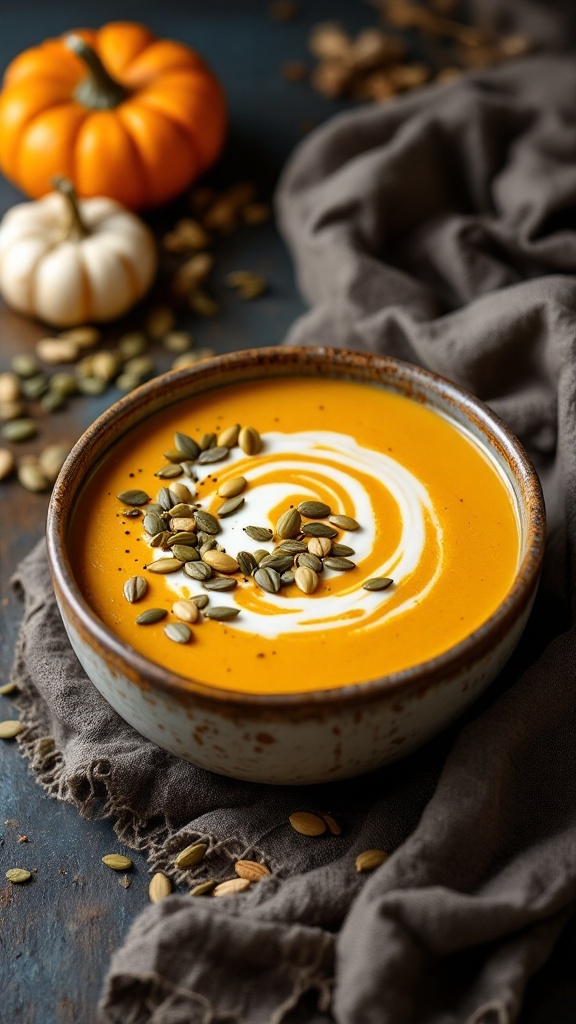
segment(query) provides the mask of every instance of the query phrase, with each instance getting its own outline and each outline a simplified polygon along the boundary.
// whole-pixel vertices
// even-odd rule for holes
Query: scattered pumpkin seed
[[[298,504],[298,510],[302,516],[311,519],[321,519],[325,518],[331,514],[330,506],[319,501],[312,500],[308,500]]]
[[[144,626],[154,624],[164,619],[167,615],[166,609],[156,608],[152,608],[144,611],[136,618],[136,624]]]
[[[174,499],[170,491],[167,487],[164,486],[160,488],[157,497],[157,502],[161,507],[163,511],[170,511],[173,506],[177,503]]]
[[[207,845],[203,843],[196,843],[188,846],[181,851],[174,859],[174,867],[181,869],[186,869],[194,867],[204,859],[207,849]]]
[[[102,857],[102,863],[106,866],[115,871],[125,871],[130,870],[133,866],[131,859],[123,855],[117,854],[110,854]]]
[[[124,505],[133,506],[142,506],[151,500],[150,499],[147,493],[140,489],[131,489],[122,492],[116,496]]]
[[[329,554],[333,546],[330,538],[324,537],[311,537],[308,543],[308,552],[319,558],[324,557]]]
[[[332,539],[337,536],[337,530],[330,525],[318,522],[305,524],[302,528],[302,533],[307,536],[320,537],[326,537]]]
[[[12,474],[16,465],[16,461],[12,452],[8,449],[4,448],[0,448],[0,480],[4,480]]]
[[[236,588],[237,582],[235,579],[231,578],[216,577],[208,580],[202,584],[205,589],[209,591],[228,592]]]
[[[152,877],[148,889],[148,893],[150,901],[155,904],[159,902],[164,898],[170,895],[172,891],[172,884],[169,878],[161,872],[156,872]]]
[[[200,440],[199,444],[201,451],[207,450],[216,446],[217,438],[215,433],[210,432],[203,435]]]
[[[280,578],[281,580],[281,584],[284,586],[293,584],[295,580],[294,572],[290,570],[282,573]]]
[[[94,326],[88,325],[82,325],[80,326],[68,329],[59,333],[59,337],[71,340],[83,349],[88,349],[93,347],[101,339],[102,333],[100,329]]]
[[[18,466],[17,473],[18,479],[21,485],[27,490],[34,493],[43,492],[49,488],[50,482],[40,467],[37,463],[23,463]]]
[[[386,851],[379,849],[371,849],[363,852],[358,855],[355,860],[356,872],[362,872],[374,870],[382,864],[388,859],[389,855]]]
[[[197,288],[189,296],[189,305],[194,312],[205,317],[211,317],[216,315],[219,311],[219,307],[215,300],[204,290]]]
[[[271,593],[277,593],[281,587],[280,576],[278,572],[271,568],[259,568],[254,572],[254,579],[258,586],[265,591]]]
[[[279,573],[289,570],[293,566],[294,556],[290,553],[286,553],[278,551],[267,555],[263,558],[259,564],[262,569],[267,568],[271,568],[275,570]]]
[[[196,528],[196,521],[191,517],[175,517],[170,519],[170,528],[178,533],[183,532],[191,534],[194,536],[194,531]],[[196,544],[200,541],[196,536]]]
[[[171,545],[171,549],[175,557],[182,562],[185,563],[197,561],[200,559],[200,555],[197,549],[190,545],[177,544]]]
[[[211,578],[212,574],[212,570],[209,565],[202,561],[192,561],[184,564],[184,571],[187,576],[198,581],[203,581]]]
[[[183,564],[178,558],[171,557],[157,559],[149,563],[144,568],[153,573],[158,574],[168,574],[182,569]]]
[[[123,509],[121,515],[125,518],[138,518],[143,514],[139,508],[127,508]]]
[[[211,893],[217,884],[215,879],[209,879],[199,883],[190,890],[189,896],[197,897]]]
[[[254,455],[260,452],[262,445],[261,436],[255,428],[248,426],[241,429],[239,434],[238,443],[241,449],[248,455]]]
[[[172,611],[175,616],[182,621],[191,624],[195,623],[198,619],[199,615],[199,610],[197,604],[191,600],[182,599],[175,602],[172,607]]]
[[[189,503],[193,501],[196,496],[196,488],[193,482],[186,484],[178,481],[171,484],[170,489],[171,493],[181,502]]]
[[[54,374],[50,379],[49,385],[51,391],[62,395],[67,398],[77,394],[78,390],[78,386],[77,381],[73,374],[65,371]]]
[[[161,467],[154,475],[159,478],[172,480],[182,476],[183,472],[182,468],[179,464],[169,463]]]
[[[325,567],[336,571],[348,571],[357,567],[353,561],[344,557],[339,557],[329,556],[323,559],[323,563]]]
[[[122,373],[116,378],[115,383],[116,388],[125,394],[129,393],[139,386],[141,382],[139,378],[136,375],[128,373]]]
[[[212,897],[223,897],[228,895],[237,894],[247,890],[252,884],[250,880],[237,877],[239,878],[230,879],[216,885],[212,892]]]
[[[159,516],[162,516],[165,510],[163,508],[159,503],[155,502],[150,502],[147,507],[146,511]]]
[[[152,548],[166,548],[170,535],[168,531],[163,531],[155,535],[151,538],[149,543]]]
[[[312,594],[317,588],[319,584],[319,578],[317,573],[312,569],[305,566],[299,566],[294,573],[294,581],[300,590],[306,594]]]
[[[360,525],[354,518],[344,515],[329,515],[329,522],[340,530],[353,531],[360,529]]]
[[[233,557],[225,553],[213,549],[203,554],[202,559],[206,563],[216,572],[227,574],[236,573],[239,569],[239,564]]]
[[[304,566],[314,570],[317,574],[323,572],[323,563],[321,559],[315,555],[309,552],[304,552],[304,553],[297,555],[295,562],[296,567]]]
[[[334,816],[329,813],[323,813],[322,817],[326,823],[329,831],[333,835],[341,835],[343,831],[342,827],[340,823]]]
[[[246,479],[241,476],[232,479],[221,484],[218,489],[218,495],[223,498],[228,499],[234,498],[240,494],[246,488]]]
[[[43,411],[49,414],[60,411],[66,407],[67,403],[65,396],[57,392],[49,390],[40,398],[40,405]]]
[[[202,510],[196,510],[194,514],[194,518],[199,530],[210,535],[218,535],[221,531],[221,527],[217,519],[209,513]]]
[[[183,622],[179,622],[175,623],[169,623],[164,628],[164,632],[167,637],[174,642],[181,644],[187,643],[191,638],[192,632],[187,624]]]
[[[5,872],[5,876],[12,884],[20,884],[29,881],[32,876],[31,872],[25,869],[13,868],[15,869],[10,869]]]
[[[192,347],[193,339],[189,333],[182,331],[168,331],[162,339],[162,346],[168,351],[175,354],[185,353]]]
[[[298,811],[289,816],[289,821],[293,829],[300,834],[308,836],[320,836],[326,832],[326,823],[323,819],[314,813],[302,811]]]
[[[34,401],[40,398],[48,390],[49,384],[48,377],[44,374],[38,374],[33,377],[24,380],[21,386],[23,395],[27,398]]]
[[[135,603],[142,599],[147,592],[148,586],[146,579],[140,576],[133,576],[124,583],[123,591],[125,599],[130,603]]]
[[[165,526],[164,520],[163,520],[156,514],[148,512],[143,519],[143,527],[147,534],[152,537],[160,533],[164,530]]]
[[[217,509],[217,513],[220,518],[223,518],[236,512],[244,505],[245,499],[243,495],[239,495],[226,501]]]
[[[215,446],[214,447],[208,448],[202,451],[197,460],[198,464],[210,464],[222,461],[224,459],[229,455],[229,450],[227,447]]]
[[[229,449],[235,447],[237,444],[240,431],[240,424],[236,424],[224,429],[218,436],[216,445],[226,447]]]
[[[174,443],[176,448],[183,453],[186,459],[195,460],[200,453],[200,448],[196,441],[186,434],[177,431],[174,435]]]
[[[237,875],[241,878],[246,879],[251,882],[258,882],[261,878],[272,875],[270,871],[264,864],[249,860],[240,860],[235,863],[234,868]]]
[[[216,549],[217,550],[221,550],[215,537],[209,537],[205,542],[200,545],[199,550],[200,556],[203,557],[208,551]]]
[[[260,542],[264,542],[272,540],[273,536],[273,531],[268,528],[253,526],[244,527],[244,532],[253,540]]]
[[[37,359],[31,354],[22,353],[14,356],[11,361],[10,365],[12,370],[20,377],[25,379],[32,377],[39,372],[40,366]]]
[[[290,508],[283,513],[276,522],[276,534],[282,539],[287,539],[294,538],[300,531],[302,521],[300,512],[294,508]]]
[[[245,551],[240,551],[237,555],[237,559],[241,572],[246,576],[250,576],[258,564],[252,553]]]
[[[26,441],[36,436],[38,430],[36,422],[30,418],[22,418],[9,421],[3,425],[1,432],[2,437],[6,440],[14,443],[18,443]]]
[[[146,336],[142,331],[132,331],[121,336],[118,342],[118,347],[120,355],[124,361],[141,355],[146,351],[148,344]]]
[[[167,306],[159,306],[152,309],[147,316],[145,322],[144,326],[147,332],[153,339],[158,340],[175,326],[175,316],[173,311]]]
[[[5,403],[11,403],[19,400],[21,392],[21,386],[18,376],[13,372],[7,371],[0,374],[0,402]]]
[[[354,549],[347,545],[339,543],[333,543],[331,548],[330,555],[337,557],[347,557],[356,553]]]
[[[0,420],[4,422],[23,418],[26,413],[25,405],[20,401],[13,402],[0,402]]]
[[[94,376],[84,376],[78,378],[78,389],[83,395],[90,396],[98,396],[104,393],[108,384],[103,378]]]
[[[69,453],[68,447],[57,443],[46,446],[40,453],[38,457],[38,463],[45,475],[51,483],[55,482]]]
[[[266,549],[258,549],[253,552],[253,556],[257,564],[260,564],[263,558],[267,557],[269,553]]]
[[[393,579],[384,577],[380,577],[378,578],[373,578],[368,580],[363,583],[362,588],[368,591],[382,591],[388,589],[393,583]]]
[[[7,720],[0,723],[0,738],[5,740],[14,738],[22,732],[24,728],[23,724],[17,720]]]
[[[207,607],[209,603],[209,599],[207,595],[199,595],[192,598],[192,602],[196,605],[199,610],[203,610]]]
[[[227,606],[219,606],[207,609],[205,612],[206,617],[220,622],[230,621],[236,618],[240,614],[240,609]]]
[[[37,354],[40,359],[49,364],[55,364],[72,363],[78,359],[80,348],[72,339],[47,337],[39,340],[36,344],[35,349]]]

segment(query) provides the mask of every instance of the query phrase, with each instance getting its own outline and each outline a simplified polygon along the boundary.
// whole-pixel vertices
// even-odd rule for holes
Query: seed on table
[[[312,500],[308,500],[298,504],[298,510],[302,516],[312,519],[320,519],[325,518],[331,514],[331,508],[326,504],[319,501]]]
[[[327,826],[325,821],[317,815],[310,812],[301,811],[292,813],[289,817],[289,821],[293,829],[300,834],[308,836],[319,836],[325,833]]]
[[[126,373],[122,373],[116,378],[115,383],[116,388],[125,394],[129,393],[140,385],[141,381],[137,376]]]
[[[182,331],[170,331],[163,336],[162,341],[162,346],[168,351],[175,354],[181,354],[190,350],[193,344],[193,338],[189,333]]]
[[[334,816],[329,813],[323,813],[322,816],[328,827],[329,832],[333,835],[341,835],[343,831],[342,827],[340,823]]]
[[[23,402],[19,401],[15,401],[13,402],[0,402],[0,420],[4,422],[21,418],[25,416],[26,408]]]
[[[218,621],[224,622],[233,620],[239,615],[240,609],[227,606],[215,606],[217,607],[207,609],[204,614],[208,618]]]
[[[92,376],[86,376],[78,379],[78,388],[81,393],[86,396],[91,396],[95,397],[103,394],[107,387],[107,383],[103,378]]]
[[[198,457],[197,462],[200,464],[211,464],[219,462],[228,457],[229,453],[229,447],[213,446],[202,451]]]
[[[158,306],[150,311],[145,321],[144,326],[148,334],[155,340],[159,340],[175,326],[175,316],[173,311],[167,306]]]
[[[141,355],[146,351],[148,344],[146,336],[142,331],[129,332],[121,336],[118,342],[118,347],[119,353],[123,360],[128,360]]]
[[[62,395],[67,398],[77,394],[78,388],[77,380],[72,373],[62,371],[54,374],[50,379],[49,384],[50,391]]]
[[[245,488],[247,482],[245,478],[241,476],[227,481],[220,485],[217,492],[220,497],[227,499],[231,499],[240,495]]]
[[[18,479],[21,485],[27,490],[33,493],[41,493],[49,488],[50,482],[40,467],[37,462],[25,462],[18,465],[17,472]]]
[[[323,561],[324,566],[335,571],[348,571],[357,567],[353,561],[344,557],[327,556]]]
[[[217,445],[229,448],[233,448],[237,445],[240,431],[240,424],[235,424],[224,429],[217,437]]]
[[[92,357],[92,375],[97,378],[101,378],[108,383],[112,381],[117,374],[120,368],[119,360],[115,353],[107,350],[95,353]],[[125,366],[126,372],[134,372],[129,365],[132,361],[128,361]]]
[[[183,644],[189,642],[192,636],[192,632],[189,627],[183,622],[179,622],[175,623],[169,623],[164,628],[164,632],[168,639],[176,643]]]
[[[0,402],[5,403],[15,402],[20,398],[21,390],[20,382],[18,376],[13,372],[7,371],[0,374]]]
[[[360,529],[360,525],[354,518],[344,515],[329,515],[329,522],[334,526],[341,530],[350,531],[355,531]]]
[[[238,439],[238,443],[241,449],[248,455],[253,455],[259,453],[262,447],[262,441],[259,432],[251,426],[241,428]]]
[[[45,374],[40,373],[23,381],[21,387],[23,395],[30,400],[36,401],[45,394],[49,387],[49,379]]]
[[[174,867],[181,869],[185,869],[193,867],[199,863],[204,859],[207,849],[207,845],[203,843],[196,843],[188,846],[181,851],[174,859]]]
[[[236,588],[238,584],[234,578],[216,577],[203,582],[203,586],[207,591],[222,592],[228,592]]]
[[[178,558],[171,557],[157,559],[149,563],[144,568],[155,574],[169,574],[182,569],[183,564]]]
[[[254,526],[249,526],[244,528],[244,532],[253,540],[260,542],[264,542],[272,540],[273,536],[273,532],[271,529]]]
[[[217,514],[221,518],[231,515],[240,509],[244,504],[245,500],[243,495],[239,495],[224,502],[217,510]]]
[[[235,558],[223,552],[215,550],[209,550],[203,556],[203,561],[209,565],[216,572],[227,574],[234,573],[239,570],[239,565]]]
[[[40,405],[44,413],[50,414],[61,411],[66,407],[67,403],[66,397],[60,393],[50,390],[49,390],[40,398]]]
[[[302,528],[302,533],[307,536],[318,537],[324,537],[332,539],[337,536],[337,530],[330,525],[318,522],[305,524]]]
[[[75,362],[78,358],[80,350],[77,344],[72,340],[61,338],[46,337],[39,340],[36,344],[35,349],[36,353],[41,360],[49,364],[62,364]]]
[[[31,872],[25,869],[13,868],[15,869],[9,869],[5,872],[5,876],[12,884],[20,884],[29,881],[32,876]]]
[[[0,723],[0,739],[8,740],[14,738],[22,732],[24,728],[23,724],[17,720],[7,720]]]
[[[255,883],[263,877],[272,875],[270,871],[264,864],[249,860],[238,860],[234,866],[235,871],[238,876]]]
[[[0,480],[4,480],[12,474],[16,465],[16,461],[12,452],[8,449],[4,448],[0,448]]]
[[[294,538],[300,532],[301,524],[301,516],[298,510],[294,508],[290,508],[281,514],[276,523],[276,534],[282,539],[287,539]]]
[[[118,494],[117,497],[124,505],[135,506],[144,506],[150,499],[147,493],[140,489],[129,489]]]
[[[216,885],[212,892],[212,897],[223,897],[228,895],[237,894],[247,890],[252,884],[250,880],[245,878],[237,878],[233,879],[230,879]]]
[[[34,355],[22,353],[14,356],[11,361],[10,365],[13,372],[17,374],[20,378],[30,378],[37,374],[40,370],[39,364]]]
[[[317,588],[320,581],[317,573],[311,568],[304,566],[299,566],[294,573],[294,580],[299,589],[304,593],[308,595],[313,593]]]
[[[192,897],[197,897],[211,893],[217,884],[215,879],[209,879],[199,883],[191,889],[188,895]]]
[[[212,577],[212,570],[209,565],[202,561],[191,561],[184,563],[184,573],[189,577],[198,581],[203,581]]]
[[[166,609],[156,608],[152,608],[144,611],[136,618],[136,624],[145,626],[154,624],[164,619],[168,614]]]
[[[137,377],[141,382],[155,373],[155,365],[152,359],[147,355],[133,357],[124,363],[124,372]]]
[[[316,557],[321,558],[329,554],[333,546],[330,538],[326,537],[311,537],[308,543],[308,552]]]
[[[108,854],[101,858],[104,865],[115,871],[125,871],[130,870],[133,866],[131,859],[123,855],[117,854]]]
[[[32,419],[28,418],[19,418],[21,419],[11,420],[3,425],[1,432],[3,438],[14,443],[20,443],[30,439],[37,435],[38,430],[36,422]]]
[[[133,576],[124,583],[123,592],[125,599],[130,603],[135,603],[141,600],[145,595],[148,589],[148,584],[145,578],[138,576]]]
[[[197,510],[194,514],[194,518],[199,530],[211,535],[218,535],[221,531],[221,527],[217,519],[209,513],[202,510]]]
[[[102,334],[101,330],[96,327],[88,325],[84,325],[68,329],[59,333],[59,338],[67,339],[74,342],[83,349],[88,349],[94,347],[101,338]]]
[[[205,317],[211,317],[217,315],[219,311],[219,307],[216,301],[203,289],[197,288],[190,293],[188,300],[191,309],[196,313]]]
[[[148,893],[150,901],[155,904],[159,902],[164,898],[170,895],[172,891],[172,884],[169,878],[161,872],[156,872],[152,877],[148,887]]]
[[[198,620],[199,614],[199,610],[197,605],[193,600],[182,599],[175,602],[172,606],[172,612],[176,617],[186,623],[193,624]]]
[[[172,369],[182,369],[196,364],[206,359],[211,358],[215,355],[215,350],[208,348],[201,348],[189,352],[178,355],[172,362]]]
[[[363,852],[358,855],[355,860],[356,871],[360,873],[362,872],[374,870],[382,864],[388,859],[389,855],[386,851],[379,849],[371,849]]]
[[[382,591],[388,589],[393,583],[393,578],[380,577],[378,578],[373,578],[368,580],[363,583],[362,588],[368,591]]]

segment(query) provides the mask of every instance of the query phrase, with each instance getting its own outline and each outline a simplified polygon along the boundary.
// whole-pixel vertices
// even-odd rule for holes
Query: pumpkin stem
[[[83,62],[88,71],[88,76],[79,83],[74,92],[75,99],[83,105],[96,110],[110,110],[119,105],[127,97],[127,91],[109,74],[100,58],[93,48],[80,36],[76,34],[69,34],[64,41],[67,48]]]
[[[70,180],[62,176],[58,176],[52,179],[53,187],[65,198],[68,215],[68,222],[65,236],[67,240],[80,240],[88,236],[90,233],[84,222],[80,212],[77,195],[74,186]]]

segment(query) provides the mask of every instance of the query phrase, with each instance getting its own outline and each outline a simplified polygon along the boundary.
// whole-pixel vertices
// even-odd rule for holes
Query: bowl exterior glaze
[[[233,353],[155,379],[114,405],[81,437],[62,470],[51,499],[47,532],[49,557],[57,600],[71,644],[90,680],[110,704],[136,730],[171,753],[211,771],[241,779],[277,784],[304,784],[334,781],[372,770],[415,749],[455,719],[494,679],[515,647],[526,624],[537,589],[544,542],[545,518],[540,482],[517,440],[488,408],[446,380],[398,360],[342,350],[277,348]],[[332,690],[284,695],[253,695],[221,690],[178,677],[140,655],[113,635],[88,607],[75,581],[67,547],[68,531],[75,501],[87,472],[127,431],[169,405],[207,390],[243,380],[296,375],[348,379],[387,387],[442,412],[470,433],[497,462],[508,481],[517,507],[521,554],[514,586],[488,622],[448,652],[423,664],[383,678]]]

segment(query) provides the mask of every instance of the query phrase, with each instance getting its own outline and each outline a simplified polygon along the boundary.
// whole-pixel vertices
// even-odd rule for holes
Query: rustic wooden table
[[[144,857],[130,852],[135,865],[131,887],[125,891],[99,861],[104,853],[121,850],[110,821],[85,821],[69,806],[49,799],[35,782],[14,743],[0,743],[0,879],[8,867],[24,863],[39,870],[29,886],[0,885],[0,1021],[27,1024],[92,1024],[109,955],[121,942],[131,922],[146,903],[147,869]],[[307,0],[298,19],[286,25],[270,20],[263,0],[197,0],[191,5],[176,0],[100,1],[95,18],[79,0],[59,0],[40,6],[36,0],[19,0],[3,9],[0,54],[1,69],[21,50],[78,25],[123,18],[143,21],[159,34],[181,39],[202,51],[225,84],[229,98],[231,130],[227,152],[214,179],[228,184],[247,177],[258,184],[262,197],[269,197],[284,160],[311,124],[320,123],[342,106],[324,99],[307,87],[286,82],[279,73],[282,61],[307,58],[306,38],[312,23],[337,16],[353,30],[376,23],[376,11],[352,0]],[[290,323],[302,312],[289,258],[272,222],[238,232],[218,244],[214,291],[221,304],[221,315],[209,320],[181,319],[179,325],[192,331],[199,346],[209,346],[217,352],[280,343]],[[1,484],[0,577],[0,683],[7,680],[21,610],[11,593],[9,579],[17,564],[43,534],[48,497],[27,493],[15,483]],[[572,970],[575,930],[566,931],[551,961],[530,984],[521,1024],[562,1024],[575,1017],[576,991]],[[41,418],[41,436],[22,448],[32,451],[53,440],[71,443],[120,394],[112,387],[101,398],[73,398],[65,411]],[[0,307],[0,372],[7,368],[14,353],[32,351],[35,341],[45,333],[41,326]],[[222,283],[226,271],[241,268],[260,272],[269,280],[269,294],[255,302],[243,303],[229,294]],[[0,180],[0,214],[22,197],[7,182]],[[180,211],[178,204],[149,220],[157,232],[174,222]],[[162,279],[153,297],[127,323],[137,326],[147,308],[162,298]],[[159,371],[169,368],[170,356],[159,346],[152,351]],[[126,325],[106,330],[105,343],[111,347]],[[0,697],[2,718],[12,715],[8,698]],[[30,842],[17,842],[24,833]]]

